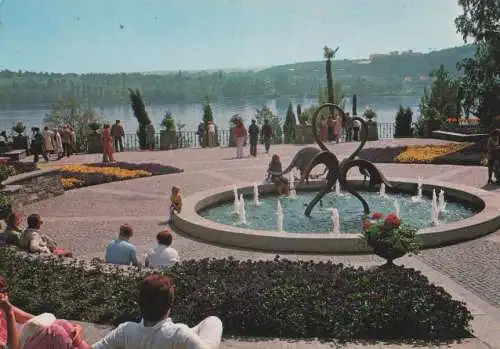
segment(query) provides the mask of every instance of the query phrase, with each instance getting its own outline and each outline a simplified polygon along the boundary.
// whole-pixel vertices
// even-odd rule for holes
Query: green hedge
[[[175,277],[176,301],[173,313],[173,320],[193,325],[209,314],[219,316],[223,321],[225,335],[292,338],[353,339],[456,339],[470,336],[469,326],[472,316],[463,303],[453,300],[443,288],[429,284],[427,278],[414,269],[394,268],[357,269],[330,263],[294,262],[277,258],[273,261],[240,261],[229,259],[186,261],[168,271]],[[0,273],[6,277],[11,286],[10,296],[13,303],[32,313],[53,312],[59,317],[105,324],[115,324],[128,320],[140,320],[136,302],[138,282],[145,272],[130,268],[126,274],[118,268],[111,268],[94,260],[92,269],[74,261],[50,258],[43,261],[39,258],[27,258],[6,247],[0,250]]]

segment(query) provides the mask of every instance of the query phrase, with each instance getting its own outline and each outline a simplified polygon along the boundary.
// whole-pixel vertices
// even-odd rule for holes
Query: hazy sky
[[[435,49],[461,45],[462,41],[455,31],[454,19],[460,11],[455,0],[0,0],[0,16],[2,23],[0,30],[0,69],[61,72],[120,72],[166,70],[185,70],[256,67],[322,59],[322,49],[325,44],[333,47],[341,46],[337,58],[365,58],[371,53],[383,53],[393,50],[411,49],[424,52]]]

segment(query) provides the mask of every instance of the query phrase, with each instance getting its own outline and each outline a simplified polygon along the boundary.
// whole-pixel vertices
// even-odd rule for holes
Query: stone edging
[[[14,198],[13,199],[12,207],[16,211],[21,211],[23,206],[39,201],[64,194],[64,189],[59,171],[56,167],[47,169],[33,171],[11,176],[1,183],[4,188],[0,191]]]
[[[205,241],[222,245],[271,252],[313,253],[320,254],[344,254],[371,253],[371,248],[360,238],[361,234],[344,234],[338,235],[319,233],[306,234],[245,229],[217,223],[202,217],[197,212],[219,203],[231,201],[233,197],[233,185],[224,187],[212,189],[195,194],[184,199],[182,214],[174,214],[174,226],[184,234]],[[480,189],[458,185],[452,183],[429,180],[423,183],[423,191],[428,193],[433,188],[443,188],[449,198],[460,199],[479,209],[478,213],[467,219],[434,227],[421,229],[417,233],[423,248],[436,247],[472,239],[494,232],[500,228],[500,200],[495,200],[496,194]],[[406,178],[391,178],[390,181],[398,190],[416,192],[417,184]],[[252,186],[238,187],[238,193],[250,194],[254,191]],[[272,184],[259,185],[260,191],[269,192],[275,188]],[[301,188],[311,190],[318,189],[322,184],[317,184]],[[359,183],[362,178],[356,178],[354,182]]]

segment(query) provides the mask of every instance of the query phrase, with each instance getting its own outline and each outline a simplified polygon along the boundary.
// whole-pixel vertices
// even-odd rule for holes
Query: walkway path
[[[36,212],[41,214],[44,220],[44,227],[61,245],[70,249],[78,256],[83,258],[102,257],[106,244],[117,235],[118,227],[128,221],[135,229],[133,240],[142,254],[154,245],[154,235],[162,228],[167,217],[168,197],[172,185],[180,186],[183,197],[213,187],[262,181],[271,155],[262,154],[257,158],[234,159],[234,149],[227,148],[215,149],[117,153],[117,161],[140,162],[153,162],[171,165],[185,169],[184,173],[111,183],[67,192],[62,196],[34,204],[24,209],[26,214]],[[494,326],[500,324],[500,246],[500,231],[483,238],[447,247],[423,251],[414,262],[423,268],[429,266],[447,275],[486,302],[498,318]],[[445,165],[418,165],[380,164],[379,167],[387,177],[398,177],[436,179],[482,188],[486,181],[486,169],[481,167],[465,167]],[[231,256],[241,259],[273,259],[275,254],[223,248],[176,235],[174,244],[184,259],[211,257],[221,258]],[[350,256],[332,256],[292,255],[284,254],[289,259],[328,260],[357,266],[378,264],[382,261],[374,255]],[[442,143],[437,140],[386,140],[368,143],[367,147],[379,147],[415,144]],[[282,145],[273,147],[272,152],[280,153],[285,167],[300,147],[291,145]],[[53,164],[98,162],[100,155],[78,155]],[[355,147],[355,143],[345,143],[330,147],[341,158],[349,155]],[[499,189],[491,188],[500,193]]]

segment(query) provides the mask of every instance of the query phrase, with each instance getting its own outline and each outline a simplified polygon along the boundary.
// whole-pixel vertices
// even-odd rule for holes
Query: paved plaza
[[[187,149],[168,151],[125,152],[116,154],[117,161],[136,162],[152,162],[175,166],[184,169],[183,173],[110,183],[67,192],[61,196],[25,207],[25,214],[40,213],[44,221],[43,229],[62,246],[70,249],[80,258],[103,257],[106,244],[117,235],[119,226],[123,223],[130,223],[134,228],[133,242],[142,254],[155,245],[155,234],[163,228],[168,215],[169,196],[172,185],[179,186],[184,197],[203,190],[235,184],[241,185],[262,182],[271,155],[260,154],[255,158],[234,159],[235,148],[213,148],[209,149]],[[474,328],[485,333],[481,338],[485,343],[474,341],[453,345],[457,348],[494,348],[493,344],[500,346],[500,307],[500,231],[479,239],[451,246],[423,251],[416,257],[401,258],[403,264],[422,270],[433,282],[440,283],[454,296],[464,299],[475,316],[483,322],[474,324]],[[487,168],[444,165],[421,165],[379,164],[378,166],[387,177],[423,178],[482,188],[486,184]],[[183,259],[214,257],[221,258],[231,256],[240,259],[273,259],[274,254],[225,248],[204,243],[176,234],[173,243]],[[374,255],[338,256],[293,255],[280,254],[288,259],[326,260],[358,266],[370,266],[384,262]],[[275,342],[268,343],[228,341],[223,344],[225,348],[282,348],[323,347],[327,344]],[[368,143],[366,148],[418,144],[436,144],[442,141],[410,139],[406,140],[386,140]],[[288,145],[273,146],[271,151],[280,154],[285,167],[301,146]],[[101,154],[75,156],[47,165],[100,162]],[[352,142],[329,146],[331,150],[340,158],[348,156],[358,144]],[[94,337],[100,335],[98,328],[88,328],[87,336]],[[500,189],[484,187],[500,194]]]

